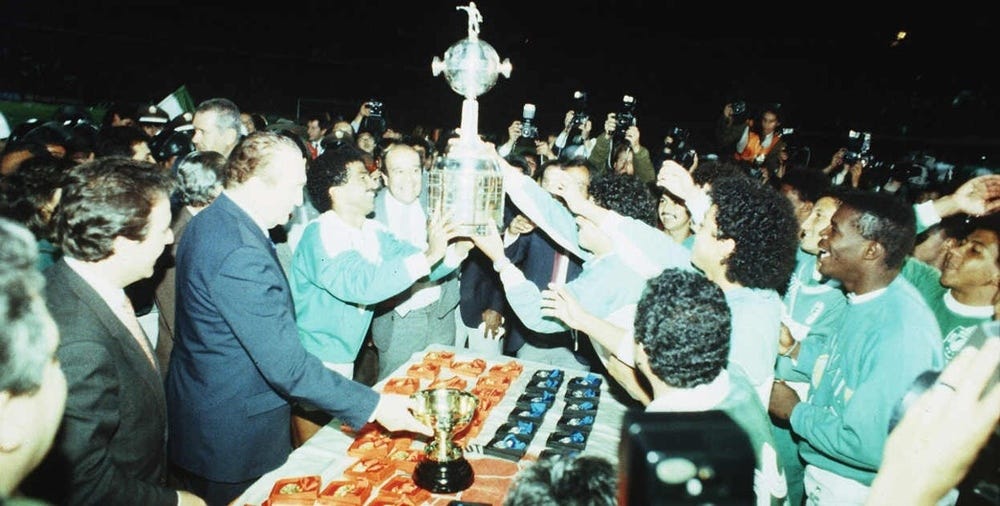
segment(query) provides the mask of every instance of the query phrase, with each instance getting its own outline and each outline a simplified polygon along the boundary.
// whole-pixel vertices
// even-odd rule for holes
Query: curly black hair
[[[915,240],[916,219],[912,207],[905,202],[889,194],[859,190],[843,193],[841,208],[847,207],[859,214],[858,231],[863,238],[880,243],[885,250],[884,263],[886,268],[893,270],[901,268],[906,256],[913,252]]]
[[[504,502],[504,506],[547,506],[551,505],[572,506],[616,506],[617,478],[615,467],[607,460],[601,457],[589,455],[559,456],[541,459],[529,466],[524,468],[517,474]]]
[[[608,173],[602,173],[591,181],[589,191],[595,202],[602,207],[614,211],[623,216],[630,217],[652,226],[656,227],[658,198],[653,192],[650,186],[632,175]]]
[[[699,186],[710,185],[717,179],[724,177],[748,177],[746,172],[736,161],[721,159],[700,161],[691,174],[693,182]]]
[[[726,260],[726,276],[728,280],[749,288],[773,289],[783,294],[795,265],[798,243],[799,225],[790,201],[773,188],[758,181],[745,177],[723,177],[713,182],[711,192],[712,203],[717,207],[716,222],[720,239],[733,239],[735,246],[732,252]]]
[[[699,273],[670,267],[648,281],[637,306],[634,326],[636,341],[642,345],[649,359],[650,370],[667,385],[680,388],[691,388],[712,382],[726,366],[730,349],[731,313],[721,288]]]
[[[830,179],[819,170],[811,169],[790,169],[780,180],[780,185],[787,185],[798,194],[799,199],[804,202],[816,202],[824,193],[830,185]]]
[[[307,179],[306,188],[311,201],[318,211],[322,213],[332,208],[332,202],[328,191],[332,187],[339,187],[347,182],[350,175],[346,167],[353,162],[365,163],[364,152],[352,146],[343,146],[339,148],[327,150],[313,161],[307,173]]]

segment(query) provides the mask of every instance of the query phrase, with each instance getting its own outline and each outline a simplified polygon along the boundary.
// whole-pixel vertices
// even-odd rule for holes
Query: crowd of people
[[[995,435],[1000,412],[1000,336],[990,332],[1000,297],[1000,174],[914,181],[910,172],[876,170],[867,145],[846,144],[825,167],[802,166],[791,159],[777,106],[744,115],[745,104],[725,104],[714,133],[718,145],[697,151],[685,149],[676,131],[654,148],[642,145],[639,127],[608,113],[600,134],[569,110],[561,132],[526,135],[522,120],[513,120],[504,138],[483,137],[503,174],[504,219],[484,235],[464,236],[451,218],[428,212],[428,175],[458,137],[457,129],[399,133],[366,101],[351,119],[323,113],[272,123],[224,98],[212,98],[173,119],[156,106],[110,110],[99,127],[80,116],[15,126],[0,156],[0,471],[0,503],[36,498],[56,504],[227,505],[327,423],[359,428],[374,421],[389,430],[431,434],[411,413],[412,399],[371,388],[429,344],[455,345],[495,359],[505,356],[605,374],[634,409],[657,413],[723,411],[747,434],[756,457],[753,479],[757,504],[954,504],[973,498],[977,456]],[[526,466],[506,498],[507,504],[616,504],[615,481],[656,478],[617,475],[613,465],[593,457],[566,457]],[[938,377],[915,391],[929,371]]]

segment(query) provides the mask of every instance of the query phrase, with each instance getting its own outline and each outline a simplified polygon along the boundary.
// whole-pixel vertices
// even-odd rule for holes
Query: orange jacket
[[[748,134],[747,144],[741,152],[737,152],[734,156],[737,160],[748,161],[752,162],[759,156],[767,156],[773,147],[777,144],[781,137],[780,133],[774,132],[772,135],[772,141],[767,147],[763,147],[761,143],[762,142],[759,134],[751,130]]]

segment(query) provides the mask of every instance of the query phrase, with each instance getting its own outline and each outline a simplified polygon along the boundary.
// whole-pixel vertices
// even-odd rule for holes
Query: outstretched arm
[[[896,504],[933,505],[963,479],[1000,420],[1000,385],[988,386],[997,376],[1000,363],[1000,338],[992,337],[979,349],[968,347],[958,354],[940,374],[936,384],[930,388],[913,403],[887,439],[882,464],[872,486],[866,505]]]

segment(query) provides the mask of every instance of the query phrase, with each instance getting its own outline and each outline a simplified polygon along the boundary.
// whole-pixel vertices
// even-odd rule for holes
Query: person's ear
[[[868,241],[868,244],[865,249],[863,258],[870,260],[881,260],[885,256],[886,252],[884,246],[880,243],[876,241]]]

